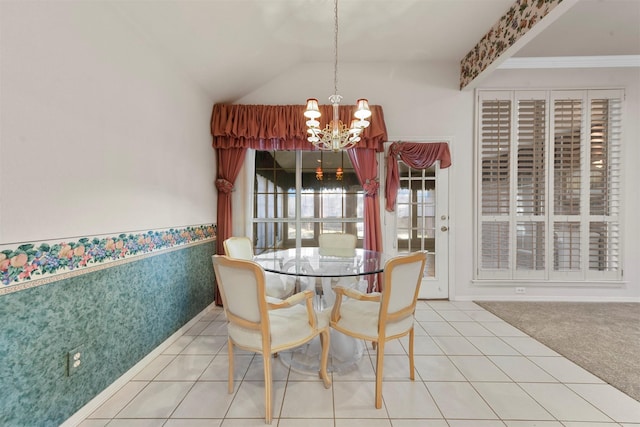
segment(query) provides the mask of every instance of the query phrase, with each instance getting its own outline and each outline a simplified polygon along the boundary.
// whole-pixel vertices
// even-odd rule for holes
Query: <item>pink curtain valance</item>
[[[232,104],[214,104],[211,121],[211,131],[213,138],[213,148],[249,148],[259,150],[310,150],[314,147],[307,140],[307,132],[306,119],[303,114],[305,109],[305,105],[254,105]],[[383,151],[383,143],[387,140],[387,136],[382,107],[378,105],[370,105],[371,113],[370,126],[363,131],[362,140],[358,143],[357,148],[373,149],[378,152]],[[349,125],[357,106],[345,105],[340,107],[340,120]],[[319,120],[322,127],[332,119],[332,105],[319,105],[322,116]]]
[[[426,143],[404,142],[394,142],[389,149],[387,158],[386,195],[386,211],[394,211],[396,198],[400,180],[397,163],[397,159],[399,158],[410,167],[417,169],[425,169],[431,166],[438,160],[440,160],[440,168],[448,168],[451,164],[451,158],[449,148],[447,143]]]

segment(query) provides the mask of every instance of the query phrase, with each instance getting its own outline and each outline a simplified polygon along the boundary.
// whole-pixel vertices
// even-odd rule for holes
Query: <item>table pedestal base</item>
[[[329,372],[334,372],[343,374],[351,371],[356,368],[358,362],[363,356],[365,349],[365,345],[362,340],[353,338],[343,334],[335,330],[330,330],[330,349],[328,366],[327,368]],[[316,374],[319,372],[321,352],[320,338],[318,337],[308,343],[292,350],[289,350],[278,353],[278,357],[285,365],[296,371],[311,374]]]

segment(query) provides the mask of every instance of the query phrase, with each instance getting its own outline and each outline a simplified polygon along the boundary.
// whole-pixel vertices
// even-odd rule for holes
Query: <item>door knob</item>
[[[441,229],[441,231],[448,231],[448,227],[446,226],[442,226]]]

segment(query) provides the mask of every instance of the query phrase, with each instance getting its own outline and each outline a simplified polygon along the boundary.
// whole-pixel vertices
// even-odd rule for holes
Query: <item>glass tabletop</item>
[[[277,250],[263,253],[255,256],[254,261],[258,263],[268,272],[297,276],[322,277],[343,277],[368,275],[382,272],[387,258],[384,253],[356,248],[353,254],[345,256],[326,255],[319,247],[303,247]]]

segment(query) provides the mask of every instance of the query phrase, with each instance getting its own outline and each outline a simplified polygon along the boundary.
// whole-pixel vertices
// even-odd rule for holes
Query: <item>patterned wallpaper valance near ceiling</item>
[[[564,0],[517,0],[511,7],[482,38],[478,43],[461,61],[460,90],[465,87],[490,65],[500,57],[503,53],[546,16]]]
[[[202,242],[216,237],[216,224],[202,225],[149,231],[141,233],[123,233],[116,236],[83,238],[73,241],[65,241],[57,243],[27,243],[14,248],[0,250],[0,295],[36,286],[65,278],[64,273],[76,272],[84,270],[91,271],[99,266],[134,257],[153,253],[183,245]]]

